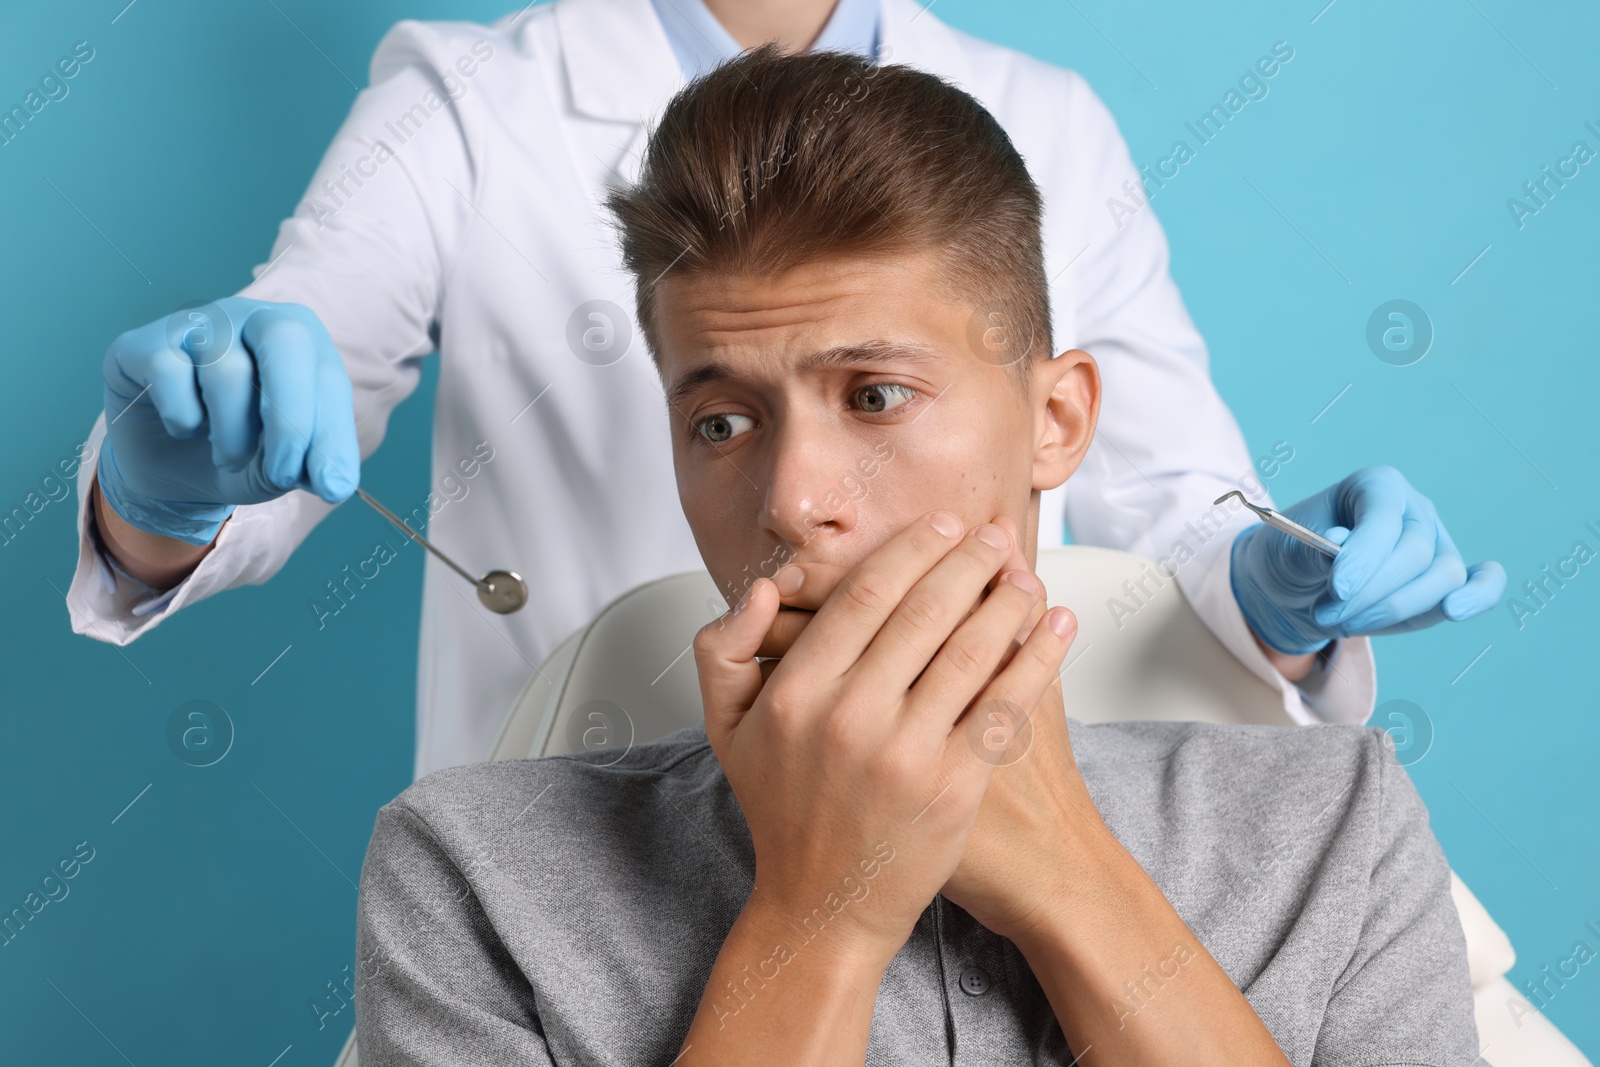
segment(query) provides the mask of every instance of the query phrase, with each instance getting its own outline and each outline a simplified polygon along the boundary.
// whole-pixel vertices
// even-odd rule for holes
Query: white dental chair
[[[491,760],[566,754],[583,749],[645,743],[703,720],[691,643],[696,631],[726,608],[709,574],[698,570],[644,584],[615,600],[547,657],[513,706]],[[1079,721],[1107,721],[1112,718],[1269,724],[1295,728],[1282,710],[1280,697],[1229,654],[1189,605],[1174,582],[1168,582],[1119,630],[1098,606],[1121,594],[1124,581],[1138,579],[1147,561],[1131,554],[1085,546],[1040,548],[1036,572],[1048,588],[1048,601],[1074,607],[1080,628],[1062,673],[1064,702]],[[1523,998],[1504,976],[1516,960],[1508,939],[1462,882],[1453,876],[1453,896],[1465,928],[1482,1058],[1493,1067],[1591,1067],[1589,1060]],[[359,1067],[353,1032],[336,1067]]]

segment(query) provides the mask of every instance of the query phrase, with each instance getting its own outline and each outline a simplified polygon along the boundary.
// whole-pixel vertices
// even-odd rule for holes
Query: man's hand
[[[1061,879],[1060,850],[1036,847],[1041,840],[1059,840],[1059,830],[1071,823],[1099,833],[1103,827],[1071,752],[1058,674],[1045,689],[1038,707],[1026,708],[1007,701],[985,698],[968,710],[964,734],[969,750],[996,769],[985,793],[957,870],[942,888],[943,894],[992,931],[1014,939],[1039,915],[1037,905]],[[1008,666],[1047,611],[1046,592],[1025,557],[1019,530],[1008,516],[994,519],[1012,539],[1011,553],[968,611],[975,611],[987,594],[1002,582],[1021,584],[1036,597],[1016,635],[997,663],[993,675]],[[763,657],[782,657],[810,624],[813,612],[781,609],[757,651]],[[1076,635],[1076,617],[1065,607],[1056,609],[1061,641],[1069,647]],[[770,659],[761,665],[769,674],[782,660]]]
[[[1004,710],[996,711],[989,758],[997,763],[957,868],[942,893],[992,931],[1011,940],[1022,953],[1047,996],[1071,1048],[1084,1065],[1134,1063],[1151,1065],[1209,1063],[1287,1067],[1287,1061],[1249,1002],[1181,918],[1161,890],[1105,824],[1079,770],[1070,742],[1059,676],[1018,726],[1007,722]],[[1172,953],[1177,946],[1185,962],[1186,982],[1172,987],[1133,1024],[1119,1004],[1125,980]],[[1017,636],[1012,655],[1028,656],[1037,609]],[[1005,564],[1003,573],[1033,576],[1020,552]],[[1075,637],[1076,620],[1067,612],[1064,640]]]
[[[1504,591],[1507,576],[1494,560],[1466,566],[1431,503],[1391,467],[1364,468],[1318,494],[1283,510],[1284,514],[1341,545],[1341,553],[1333,559],[1263,524],[1250,525],[1237,536],[1231,550],[1232,591],[1254,633],[1271,649],[1294,656],[1317,651],[1334,638],[1404,632],[1431,626],[1443,620],[1460,621],[1490,609]]]
[[[992,524],[964,535],[957,516],[938,512],[914,522],[857,565],[833,590],[766,680],[756,657],[778,614],[778,591],[770,579],[758,579],[735,611],[702,629],[694,644],[705,710],[707,735],[743,811],[756,855],[755,888],[720,954],[686,1044],[685,1063],[748,1062],[758,1047],[764,1062],[860,1060],[864,1054],[876,984],[933,897],[955,871],[995,764],[977,757],[967,739],[969,708],[991,700],[1032,709],[1055,679],[1068,644],[1048,626],[1036,627],[1020,655],[1000,665],[1037,602],[1034,593],[1007,581],[983,591],[1015,549],[1015,540]],[[721,1004],[723,986],[766,963],[765,982],[789,983],[785,993]],[[826,935],[802,942],[801,922],[826,923]]]
[[[1074,877],[1067,848],[1074,835],[1108,834],[1078,769],[1070,744],[1059,674],[1046,687],[1037,706],[1022,708],[988,700],[973,710],[979,717],[968,729],[968,742],[980,758],[997,766],[982,801],[959,866],[941,892],[992,932],[1019,942],[1039,923],[1047,921],[1064,879]],[[1011,519],[1002,517],[995,521],[1006,528],[1018,546],[1002,568],[1002,575],[1034,586],[1038,600],[1002,661],[1002,667],[1030,646],[1024,643],[1047,610],[1046,591],[1028,563]],[[1067,608],[1057,608],[1061,640],[1070,645],[1077,632],[1077,619]]]
[[[1046,614],[1060,626],[1060,650],[1048,663],[1052,675],[1035,704],[1013,704],[984,693],[963,715],[964,744],[980,761],[994,765],[956,868],[941,887],[944,897],[1017,946],[1046,993],[1071,1047],[1084,1063],[1179,1064],[1213,1062],[1286,1067],[1287,1061],[1246,999],[1102,819],[1079,770],[1070,743],[1058,672],[1077,622],[1066,608],[1047,609],[1041,582],[1034,599],[992,672],[997,677],[1036,654]],[[1131,1025],[1117,1008],[1126,978],[1173,952],[1180,945],[1189,979]],[[761,655],[784,656],[812,626],[806,612],[781,612],[761,644]],[[986,590],[1037,583],[1009,519],[998,518],[1013,540],[1013,549]],[[965,609],[974,613],[988,602],[979,598]],[[882,976],[869,973],[860,979],[870,983]]]

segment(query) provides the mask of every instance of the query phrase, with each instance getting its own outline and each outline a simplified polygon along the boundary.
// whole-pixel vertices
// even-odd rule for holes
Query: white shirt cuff
[[[1204,547],[1194,560],[1178,569],[1178,583],[1196,611],[1230,652],[1259,679],[1280,691],[1285,712],[1291,721],[1304,725],[1324,723],[1360,724],[1367,722],[1375,708],[1376,668],[1369,637],[1336,639],[1319,654],[1310,674],[1295,684],[1274,667],[1256,641],[1231,589],[1231,546],[1238,529],[1230,527]]]
[[[108,552],[100,536],[94,511],[91,507],[86,517],[86,534],[89,538],[98,577],[102,588],[108,596],[115,596],[125,582],[133,592],[129,596],[135,597],[126,602],[126,608],[134,616],[143,617],[159,610],[172,600],[182,583],[161,592],[131,574]]]
[[[183,602],[185,588],[193,594],[194,573],[169,590],[159,591],[129,574],[104,548],[90,496],[99,452],[105,436],[105,416],[101,412],[88,437],[77,476],[79,554],[77,565],[66,598],[73,631],[114,645],[126,645]],[[216,555],[214,550],[201,563]]]

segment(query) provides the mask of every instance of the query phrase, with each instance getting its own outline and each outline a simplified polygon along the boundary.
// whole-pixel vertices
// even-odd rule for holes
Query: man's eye
[[[725,443],[733,437],[750,429],[753,425],[753,420],[748,416],[730,413],[714,415],[702,420],[695,425],[696,429],[706,441],[715,444]]]
[[[890,383],[881,383],[863,387],[856,392],[862,410],[872,413],[878,413],[892,409],[915,397],[917,391],[909,386]]]

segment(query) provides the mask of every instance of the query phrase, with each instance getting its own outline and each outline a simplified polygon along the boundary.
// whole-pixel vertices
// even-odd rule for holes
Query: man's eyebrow
[[[858,344],[832,347],[809,355],[799,360],[795,367],[798,372],[804,373],[841,367],[868,366],[897,362],[919,364],[942,361],[945,357],[938,349],[924,343],[882,340],[873,340]],[[672,385],[666,394],[669,404],[675,409],[702,387],[717,383],[747,381],[747,377],[725,363],[711,362],[684,373]]]

